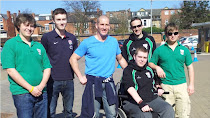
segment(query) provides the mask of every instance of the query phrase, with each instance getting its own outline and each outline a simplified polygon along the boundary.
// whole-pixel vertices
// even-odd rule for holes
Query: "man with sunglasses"
[[[152,36],[148,36],[148,34],[147,33],[142,31],[143,26],[142,23],[141,19],[137,17],[135,17],[131,19],[130,24],[131,27],[130,27],[133,32],[129,37],[123,44],[122,53],[122,55],[126,60],[128,62],[133,59],[133,55],[135,52],[136,48],[142,46],[146,48],[148,51],[149,49],[148,59],[150,59],[152,55],[152,54],[156,48],[156,44],[154,38]]]
[[[178,29],[178,27],[173,23],[169,23],[165,28],[165,32],[167,40],[165,44],[157,48],[154,52],[149,64],[150,67],[156,70],[158,75],[161,79],[162,84],[161,85],[164,90],[169,92],[168,96],[167,94],[162,96],[165,97],[167,102],[172,105],[175,104],[175,108],[176,117],[183,118],[189,118],[190,112],[190,101],[189,96],[193,94],[194,92],[194,70],[190,51],[185,47],[183,46],[177,41],[179,36]],[[187,86],[184,68],[184,64],[186,65],[188,70],[189,76],[189,84],[187,88]]]

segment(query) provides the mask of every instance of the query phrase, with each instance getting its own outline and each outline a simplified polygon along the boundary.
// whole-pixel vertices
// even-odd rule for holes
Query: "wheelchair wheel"
[[[118,108],[117,118],[127,118],[127,117],[124,111],[120,108]]]

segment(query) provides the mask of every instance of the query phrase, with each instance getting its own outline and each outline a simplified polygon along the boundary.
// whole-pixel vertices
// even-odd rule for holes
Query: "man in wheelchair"
[[[129,65],[125,68],[123,72],[122,83],[121,83],[124,90],[127,91],[128,97],[127,99],[124,99],[122,105],[123,109],[129,118],[152,118],[152,112],[157,112],[160,117],[161,118],[174,118],[174,111],[171,105],[166,102],[160,97],[164,92],[164,91],[160,86],[156,89],[157,93],[156,95],[154,89],[154,74],[152,70],[148,65],[148,51],[144,46],[137,48],[134,55],[133,56],[133,60],[129,62]]]

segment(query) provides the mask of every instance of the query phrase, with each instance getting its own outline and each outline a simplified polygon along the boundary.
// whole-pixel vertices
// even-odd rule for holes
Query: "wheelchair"
[[[115,118],[125,118],[129,117],[125,112],[124,110],[123,112],[123,100],[128,99],[128,96],[126,95],[121,83],[122,82],[118,82],[116,85],[116,92],[118,96],[118,108],[117,117]],[[153,118],[159,118],[159,115],[157,113],[153,112],[152,114]],[[169,92],[164,92],[164,94],[169,94]]]

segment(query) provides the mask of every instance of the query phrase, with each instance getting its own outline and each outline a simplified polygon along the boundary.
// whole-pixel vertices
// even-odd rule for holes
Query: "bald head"
[[[107,16],[103,15],[101,15],[101,16],[97,18],[97,24],[98,24],[103,20],[108,20],[109,23],[109,18]]]

